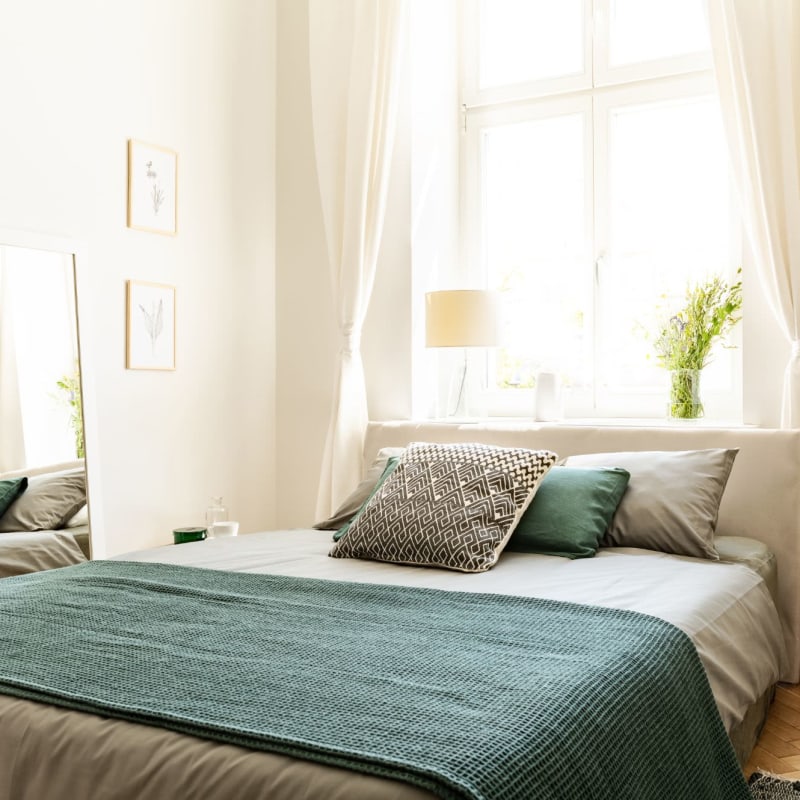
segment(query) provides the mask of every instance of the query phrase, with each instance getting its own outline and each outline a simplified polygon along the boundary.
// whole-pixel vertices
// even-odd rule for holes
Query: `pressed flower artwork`
[[[134,140],[128,140],[128,227],[162,234],[175,235],[177,226],[177,154],[169,149],[147,144]]]
[[[175,366],[175,287],[161,284],[129,280],[127,286],[127,369],[144,369],[173,370]]]

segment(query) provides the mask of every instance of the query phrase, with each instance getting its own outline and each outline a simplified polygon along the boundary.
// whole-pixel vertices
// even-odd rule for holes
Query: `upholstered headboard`
[[[760,540],[770,547],[777,559],[779,608],[783,622],[791,673],[787,680],[800,681],[800,430],[791,431],[749,428],[673,427],[632,427],[505,423],[501,421],[473,423],[402,422],[370,422],[365,445],[365,460],[368,465],[381,447],[403,446],[412,441],[444,442],[471,441],[500,445],[551,449],[561,457],[585,453],[654,450],[687,450],[711,448],[739,448],[721,505],[717,529],[718,535],[745,536]]]

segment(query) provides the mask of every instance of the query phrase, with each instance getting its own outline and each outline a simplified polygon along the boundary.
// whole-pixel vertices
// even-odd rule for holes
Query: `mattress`
[[[601,550],[595,558],[576,561],[508,552],[492,571],[475,575],[362,561],[329,559],[330,533],[298,530],[255,534],[154,549],[121,556],[127,560],[159,561],[203,567],[385,584],[403,584],[451,590],[534,596],[634,610],[664,618],[691,635],[703,663],[725,726],[729,731],[739,725],[750,707],[776,681],[784,658],[781,630],[775,606],[763,579],[748,566],[672,556],[632,549]],[[418,798],[430,796],[410,786],[267,753],[257,753],[228,745],[218,745],[172,732],[54,708],[27,701],[0,696],[0,753],[14,753],[14,759],[0,758],[0,798],[43,800],[62,797],[67,784],[73,797],[297,798]],[[41,765],[46,753],[48,768],[43,776]]]
[[[777,607],[779,601],[777,571],[777,560],[773,552],[762,542],[747,537],[729,536],[717,536],[713,541],[722,562],[742,564],[751,568],[763,579]]]
[[[511,594],[633,610],[659,617],[684,630],[693,640],[705,667],[726,729],[730,731],[762,693],[776,682],[785,657],[780,622],[770,592],[759,574],[744,564],[716,562],[631,548],[602,548],[594,558],[570,560],[558,557],[506,552],[494,568],[484,573],[466,574],[446,570],[397,565],[361,560],[331,559],[327,555],[332,543],[329,531],[297,530],[250,534],[230,539],[218,539],[142,551],[119,556],[126,560],[158,561],[192,566],[338,580],[418,586],[448,590]]]

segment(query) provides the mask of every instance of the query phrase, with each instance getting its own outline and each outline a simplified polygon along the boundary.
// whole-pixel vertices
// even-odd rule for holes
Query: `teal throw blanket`
[[[595,800],[735,800],[750,796],[720,719],[702,666],[690,638],[666,622],[642,614],[535,599],[216,571],[170,565],[101,561],[0,581],[0,693],[138,722],[404,781],[443,797],[501,800],[591,798]]]

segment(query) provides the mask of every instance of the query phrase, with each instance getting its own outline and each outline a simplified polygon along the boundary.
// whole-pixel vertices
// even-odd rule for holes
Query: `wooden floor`
[[[770,710],[767,721],[756,746],[745,768],[745,774],[749,777],[750,773],[758,769],[774,773],[792,779],[800,779],[800,684],[780,686],[777,689],[775,700]]]

